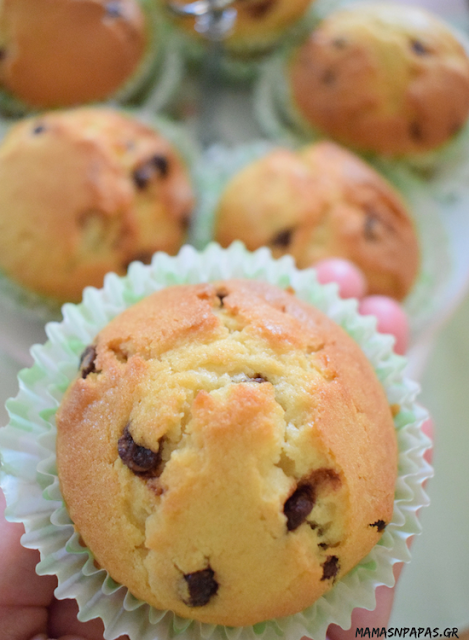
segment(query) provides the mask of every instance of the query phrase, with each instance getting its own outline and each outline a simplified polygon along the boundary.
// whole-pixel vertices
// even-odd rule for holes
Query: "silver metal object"
[[[222,41],[233,31],[237,16],[237,10],[230,6],[234,3],[234,0],[196,0],[188,4],[181,4],[175,0],[168,3],[169,9],[178,16],[185,17],[192,17],[196,19],[195,26],[195,30],[209,40],[213,42]]]
[[[221,63],[224,53],[223,43],[233,30],[237,17],[237,11],[231,6],[235,0],[196,0],[187,4],[182,4],[176,0],[171,0],[168,4],[169,9],[178,16],[195,18],[195,30],[203,36],[209,42],[203,62],[200,85],[199,120],[199,137],[203,146],[207,147],[216,142],[219,138],[214,122],[221,95]]]

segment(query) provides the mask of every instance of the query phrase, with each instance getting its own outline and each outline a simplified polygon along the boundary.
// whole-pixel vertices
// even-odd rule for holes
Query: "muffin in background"
[[[236,10],[237,14],[233,32],[226,38],[225,45],[230,53],[241,56],[259,53],[267,50],[274,46],[285,34],[288,30],[303,18],[314,0],[236,0],[230,7]],[[190,36],[196,36],[194,19],[185,17],[175,19],[178,25]],[[174,0],[171,4],[183,6],[189,4],[189,0]],[[168,0],[164,1],[169,5]]]
[[[138,0],[4,0],[0,4],[0,87],[15,101],[26,108],[66,107],[107,99],[141,86],[146,80],[152,64],[148,58],[155,56],[153,37],[154,26],[146,5]]]
[[[269,247],[275,257],[291,254],[299,268],[306,268],[325,258],[340,257],[353,261],[363,272],[367,281],[369,294],[382,294],[401,300],[409,293],[419,271],[419,247],[415,230],[404,203],[398,193],[381,175],[355,155],[331,142],[320,142],[295,151],[279,148],[250,164],[233,177],[226,186],[216,207],[214,238],[225,248],[235,240],[242,240],[251,251],[265,245]]]
[[[101,287],[105,273],[112,270],[123,275],[132,259],[148,262],[155,251],[160,250],[175,254],[184,242],[194,202],[193,192],[188,171],[177,151],[160,133],[127,114],[108,108],[84,108],[52,112],[23,120],[12,127],[0,148],[0,271],[8,278],[26,289],[59,302],[80,300],[83,288],[88,285]]]
[[[467,121],[469,113],[469,61],[467,53],[452,31],[442,20],[421,8],[383,3],[360,4],[331,13],[313,32],[308,39],[291,54],[286,71],[293,108],[304,125],[358,150],[397,157],[422,154],[437,149],[455,137]]]
[[[327,591],[374,547],[392,518],[397,467],[397,441],[391,410],[386,394],[363,351],[341,328],[314,307],[265,282],[230,280],[221,282],[166,288],[144,299],[109,322],[83,354],[78,375],[69,388],[57,415],[57,466],[62,494],[73,523],[98,563],[135,596],[159,609],[169,609],[184,617],[214,624],[244,626],[302,611]]]

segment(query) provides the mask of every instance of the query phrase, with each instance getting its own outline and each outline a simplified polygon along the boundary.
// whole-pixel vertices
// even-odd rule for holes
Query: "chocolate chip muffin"
[[[156,607],[204,622],[240,626],[295,613],[309,606],[364,557],[378,541],[392,514],[397,465],[396,437],[390,407],[373,370],[360,348],[342,329],[315,308],[264,282],[234,280],[211,284],[172,287],[156,292],[115,318],[83,353],[78,377],[69,387],[57,415],[57,464],[62,493],[73,522],[98,563],[136,596]]]
[[[315,0],[237,0],[230,6],[237,11],[236,20],[233,31],[226,40],[226,46],[230,53],[241,55],[269,49],[284,35],[286,30],[291,27],[303,17]],[[194,28],[194,20],[190,18],[180,18],[177,23],[192,35],[196,35]],[[182,1],[171,3],[183,5],[189,3]]]
[[[150,48],[151,26],[138,0],[3,0],[0,6],[0,86],[27,106],[37,108],[64,107],[108,98],[120,90],[138,73]]]
[[[53,112],[24,120],[13,126],[0,147],[0,270],[9,278],[26,289],[58,301],[79,301],[85,285],[101,286],[106,272],[111,271],[124,274],[131,260],[149,262],[153,253],[159,249],[175,255],[183,243],[193,205],[193,194],[188,171],[174,147],[157,131],[129,116],[110,108],[82,108],[74,110]]]
[[[454,137],[466,123],[469,113],[469,60],[466,51],[449,28],[439,19],[421,8],[399,5],[375,3],[354,6],[332,13],[293,54],[287,68],[293,104],[303,120],[319,131],[359,150],[399,157],[423,153],[439,148]]]
[[[369,293],[388,295],[399,300],[405,297],[415,281],[419,267],[419,249],[416,233],[404,203],[394,188],[370,166],[350,152],[331,142],[322,142],[308,146],[297,152],[280,148],[251,164],[234,176],[224,189],[217,207],[215,225],[215,239],[225,248],[235,240],[242,240],[251,251],[265,245],[270,247],[275,258],[291,253],[299,268],[306,268],[325,258],[340,257],[353,261],[363,272],[367,280]]]

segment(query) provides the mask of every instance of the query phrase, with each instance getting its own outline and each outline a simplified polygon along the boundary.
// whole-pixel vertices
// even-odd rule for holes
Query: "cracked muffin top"
[[[80,301],[84,286],[102,286],[104,275],[111,270],[124,275],[131,260],[150,261],[152,254],[159,250],[175,255],[184,242],[194,201],[189,172],[179,154],[172,144],[156,130],[122,112],[108,108],[82,108],[52,112],[22,120],[11,128],[0,148],[0,270],[13,281],[29,290],[58,301]]]
[[[144,13],[138,0],[2,0],[0,7],[0,84],[28,106],[44,108],[67,106],[106,99],[120,89],[136,72],[146,53],[149,39]]]
[[[265,245],[271,249],[275,258],[290,253],[300,269],[309,267],[326,258],[339,257],[353,261],[365,275],[369,294],[386,295],[401,300],[409,293],[417,277],[420,264],[419,244],[416,231],[405,203],[396,189],[373,168],[356,155],[334,143],[323,141],[294,151],[284,148],[277,148],[235,174],[225,187],[218,203],[215,218],[215,239],[225,248],[236,240],[241,240],[250,251]]]
[[[289,70],[291,90],[295,104],[303,118],[323,133],[360,150],[395,156],[423,153],[437,148],[454,137],[466,122],[469,114],[469,58],[464,48],[447,25],[422,8],[382,3],[356,5],[333,13],[321,23],[291,59]]]
[[[371,365],[355,342],[317,309],[266,283],[233,280],[212,284],[171,287],[155,293],[116,317],[82,354],[79,375],[68,390],[57,415],[57,462],[61,489],[72,520],[99,565],[137,597],[160,609],[169,609],[182,616],[209,623],[242,626],[298,612],[310,605],[372,550],[392,516],[397,466],[397,446],[391,410]]]

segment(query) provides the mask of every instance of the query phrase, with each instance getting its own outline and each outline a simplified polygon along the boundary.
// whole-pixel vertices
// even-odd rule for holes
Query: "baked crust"
[[[15,96],[30,106],[43,108],[72,106],[78,104],[106,99],[113,94],[131,78],[145,54],[149,40],[143,12],[137,0],[120,0],[118,4],[105,0],[2,0],[0,11],[0,32],[2,51],[0,63],[0,83]]]
[[[372,549],[392,515],[397,466],[397,445],[391,410],[371,365],[355,342],[323,314],[289,294],[263,282],[233,281],[163,289],[124,312],[102,330],[84,358],[80,376],[70,387],[57,414],[57,463],[62,492],[72,519],[99,564],[136,596],[161,609],[171,609],[179,615],[211,623],[242,626],[298,612],[311,604]],[[152,471],[133,468],[128,453],[134,442],[155,456]],[[195,576],[206,583],[202,594],[191,582]],[[302,509],[300,496],[313,502],[312,511]]]
[[[0,148],[0,267],[7,276],[29,289],[60,301],[80,301],[84,286],[102,286],[104,275],[111,270],[124,275],[129,263],[135,258],[148,262],[157,249],[175,254],[184,242],[194,199],[188,173],[181,159],[170,143],[153,129],[128,116],[108,108],[90,108],[53,112],[24,120],[12,127]]]
[[[267,244],[276,258],[291,253],[299,268],[306,268],[325,258],[340,257],[353,261],[363,272],[367,280],[369,293],[387,295],[400,300],[408,294],[416,278],[419,267],[419,250],[417,236],[404,203],[397,192],[381,175],[355,155],[333,143],[325,141],[308,146],[297,152],[278,148],[232,177],[222,195],[216,212],[215,239],[225,248],[235,240],[242,240],[251,251]]]
[[[340,142],[360,150],[395,156],[423,153],[438,148],[454,136],[466,122],[469,114],[469,60],[466,52],[449,28],[439,19],[421,8],[381,3],[352,7],[335,12],[325,19],[293,56],[289,64],[289,79],[294,103],[304,119],[316,128]]]

